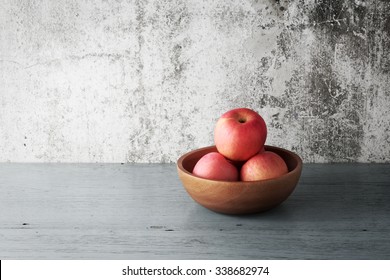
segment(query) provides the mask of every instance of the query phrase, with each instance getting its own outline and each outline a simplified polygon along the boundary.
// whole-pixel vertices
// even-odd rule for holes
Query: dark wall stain
[[[363,41],[365,36],[365,32],[364,28],[366,24],[367,7],[364,7],[355,5],[353,1],[340,1],[322,0],[317,3],[314,9],[310,12],[309,17],[310,22],[316,32],[320,33],[324,40],[325,40],[334,46],[337,43],[344,39],[343,38],[348,37],[348,40],[344,40],[343,43],[349,44],[356,56],[365,55],[366,49]],[[359,33],[361,37],[357,36]]]
[[[388,36],[390,36],[390,17],[386,17],[388,18],[386,19],[384,25],[384,29]]]
[[[279,53],[277,54],[283,56],[287,59],[291,57],[293,50],[294,43],[291,35],[291,31],[286,28],[282,30],[282,31],[278,37],[277,42]]]
[[[330,31],[335,35],[340,35],[348,33],[352,31],[351,28],[360,25],[355,23],[352,26],[352,21],[355,21],[355,16],[351,17],[349,10],[349,3],[352,1],[334,0],[322,0],[320,1],[316,1],[315,7],[309,15],[310,22],[315,26],[319,28],[324,28]],[[356,18],[364,18],[365,9],[362,7],[360,12],[356,14]]]
[[[388,58],[390,53],[389,52],[390,43],[389,39],[390,29],[390,2],[367,1],[361,1],[366,4],[357,4],[353,0],[343,1],[322,0],[317,2],[313,9],[309,14],[310,23],[315,31],[320,35],[322,39],[334,46],[338,43],[346,45],[349,50],[347,55],[354,59],[358,59],[367,62],[374,67],[379,66],[382,70],[389,71],[387,64],[383,65],[377,65],[378,55]],[[383,51],[381,50],[383,45]]]
[[[288,86],[288,108],[287,118],[295,119],[296,112],[304,116],[301,126],[309,138],[305,140],[304,148],[301,152],[308,157],[313,157],[315,154],[324,158],[328,161],[355,161],[361,156],[363,135],[363,123],[362,114],[368,94],[365,89],[359,85],[342,81],[335,70],[343,55],[347,56],[355,62],[354,67],[361,72],[361,79],[365,79],[365,68],[370,67],[375,70],[383,73],[387,71],[388,65],[378,59],[378,55],[387,57],[384,61],[389,62],[389,57],[385,47],[388,43],[388,39],[386,27],[390,13],[378,15],[379,7],[357,5],[354,1],[337,1],[324,0],[316,2],[312,10],[308,11],[309,23],[301,29],[310,28],[316,36],[314,51],[311,55],[310,68],[307,74],[305,70],[295,72]],[[280,35],[278,46],[281,52],[289,59],[290,55],[287,33]],[[342,46],[341,57],[337,57],[338,46]],[[307,92],[306,97],[302,97],[302,91]],[[297,104],[296,100],[301,100]]]

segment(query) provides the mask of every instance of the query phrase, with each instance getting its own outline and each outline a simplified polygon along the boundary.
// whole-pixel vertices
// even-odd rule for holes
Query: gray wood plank
[[[175,164],[53,164],[2,163],[0,167],[0,259],[390,259],[390,165],[382,164],[305,164],[299,185],[290,198],[279,207],[261,214],[245,216],[231,216],[214,213],[198,205],[188,196],[177,177]]]

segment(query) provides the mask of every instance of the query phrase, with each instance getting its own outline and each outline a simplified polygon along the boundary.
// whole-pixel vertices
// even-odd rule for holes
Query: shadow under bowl
[[[302,160],[298,155],[288,150],[272,146],[265,145],[265,150],[274,152],[283,158],[287,165],[289,172],[277,178],[257,181],[238,181],[234,182],[211,180],[195,176],[192,172],[195,165],[201,157],[208,153],[217,151],[215,146],[204,147],[187,153],[180,157],[177,162],[177,168],[179,177],[184,187],[190,196],[199,204],[213,211],[226,214],[252,214],[262,212],[268,210],[277,206],[287,199],[294,190],[299,180],[302,169]]]

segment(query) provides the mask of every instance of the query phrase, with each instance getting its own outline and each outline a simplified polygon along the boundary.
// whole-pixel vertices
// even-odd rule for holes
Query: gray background
[[[259,112],[267,122],[269,132],[267,144],[294,150],[307,162],[390,162],[389,116],[390,98],[390,2],[381,0],[315,1],[248,1],[207,1],[185,0],[161,1],[88,1],[0,0],[0,162],[174,162],[183,153],[196,148],[213,144],[214,123],[223,112],[236,107],[249,107]]]

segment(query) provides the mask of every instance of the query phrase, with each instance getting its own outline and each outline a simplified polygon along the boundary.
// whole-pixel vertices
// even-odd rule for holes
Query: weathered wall
[[[88,1],[0,0],[0,161],[80,162],[172,162],[187,150],[213,144],[213,129],[216,119],[227,110],[242,106],[254,108],[265,118],[269,129],[268,143],[296,151],[307,162],[351,161],[368,162],[388,162],[390,158],[390,116],[387,111],[390,106],[390,2],[377,0],[335,0],[277,1],[265,0],[225,1],[172,0],[126,1],[114,0]]]

